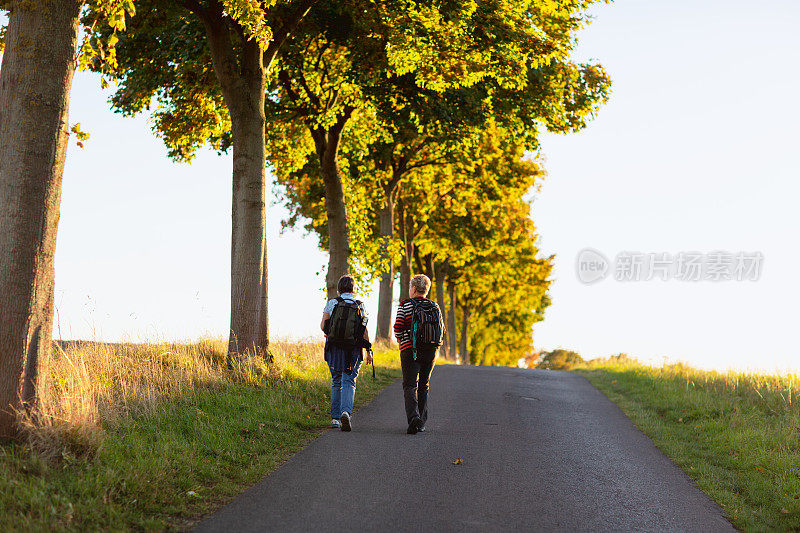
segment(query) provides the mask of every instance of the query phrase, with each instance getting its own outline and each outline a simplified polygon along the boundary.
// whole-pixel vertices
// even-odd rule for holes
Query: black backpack
[[[327,342],[333,345],[345,348],[353,348],[359,345],[364,330],[363,317],[360,307],[361,302],[357,300],[353,301],[346,300],[341,297],[336,297],[337,303],[332,310],[329,325]]]
[[[437,304],[427,299],[421,301],[411,300],[413,306],[412,315],[412,342],[414,357],[416,360],[417,349],[421,347],[439,347],[442,343],[444,326],[440,310]]]

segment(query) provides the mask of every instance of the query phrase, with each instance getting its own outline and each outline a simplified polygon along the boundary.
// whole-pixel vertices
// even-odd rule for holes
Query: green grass
[[[692,478],[704,492],[720,504],[729,520],[739,529],[749,531],[780,530],[800,530],[800,410],[799,399],[800,377],[751,374],[707,372],[680,365],[671,365],[656,369],[626,358],[611,359],[590,361],[576,370],[619,406],[645,434]]]
[[[60,446],[60,458],[47,457],[26,445],[0,446],[0,531],[103,530],[145,530],[186,529],[267,474],[315,437],[323,433],[329,422],[329,373],[323,361],[316,360],[308,364],[284,364],[279,374],[250,382],[220,381],[191,387],[179,395],[156,401],[158,408],[114,416],[112,422],[101,422],[101,437],[94,448],[79,454],[73,446]],[[401,375],[397,352],[376,352],[377,380],[373,380],[370,368],[364,367],[357,383],[356,410]]]

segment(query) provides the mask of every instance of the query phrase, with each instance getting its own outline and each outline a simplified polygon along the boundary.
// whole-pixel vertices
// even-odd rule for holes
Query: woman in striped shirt
[[[427,276],[419,274],[412,278],[409,289],[409,299],[404,300],[399,307],[393,329],[401,350],[400,354],[403,377],[403,387],[405,406],[408,423],[407,433],[412,434],[425,430],[425,425],[428,415],[427,399],[429,388],[429,380],[434,365],[438,347],[418,347],[416,360],[414,359],[412,338],[413,316],[414,305],[418,302],[425,301],[431,286],[431,281]],[[434,301],[430,304],[437,305]]]

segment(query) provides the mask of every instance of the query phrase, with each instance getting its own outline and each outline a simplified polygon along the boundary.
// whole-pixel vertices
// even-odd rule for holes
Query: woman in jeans
[[[343,431],[351,431],[351,422],[357,376],[363,360],[362,346],[358,345],[352,348],[345,348],[329,344],[326,339],[325,354],[325,361],[328,363],[332,378],[331,395],[331,427],[339,428]],[[363,318],[362,326],[364,330],[363,334],[364,344],[369,347],[369,336],[366,328],[367,314],[364,304],[356,299],[354,278],[349,275],[344,275],[339,279],[337,289],[340,298],[351,303],[356,302]],[[327,332],[328,328],[326,323],[330,318],[339,300],[331,299],[327,303],[323,311],[321,326],[322,332]],[[368,352],[366,360],[368,365],[372,362],[371,356]]]

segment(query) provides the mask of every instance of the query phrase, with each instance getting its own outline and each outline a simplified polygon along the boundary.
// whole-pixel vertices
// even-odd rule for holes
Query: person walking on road
[[[441,343],[444,328],[440,310],[436,303],[426,298],[431,286],[431,281],[427,276],[419,274],[410,279],[409,298],[401,302],[394,325],[394,332],[400,346],[400,355],[403,378],[403,392],[408,425],[407,433],[414,434],[424,430],[428,415],[428,402],[429,382],[439,347]]]
[[[328,301],[324,309],[320,326],[326,337],[324,357],[329,367],[332,379],[331,392],[331,428],[339,428],[343,431],[352,431],[352,416],[357,376],[364,358],[362,348],[371,349],[367,328],[367,312],[363,303],[356,299],[354,278],[346,274],[339,279],[337,289],[339,296]],[[373,361],[369,350],[366,358],[367,365]]]

